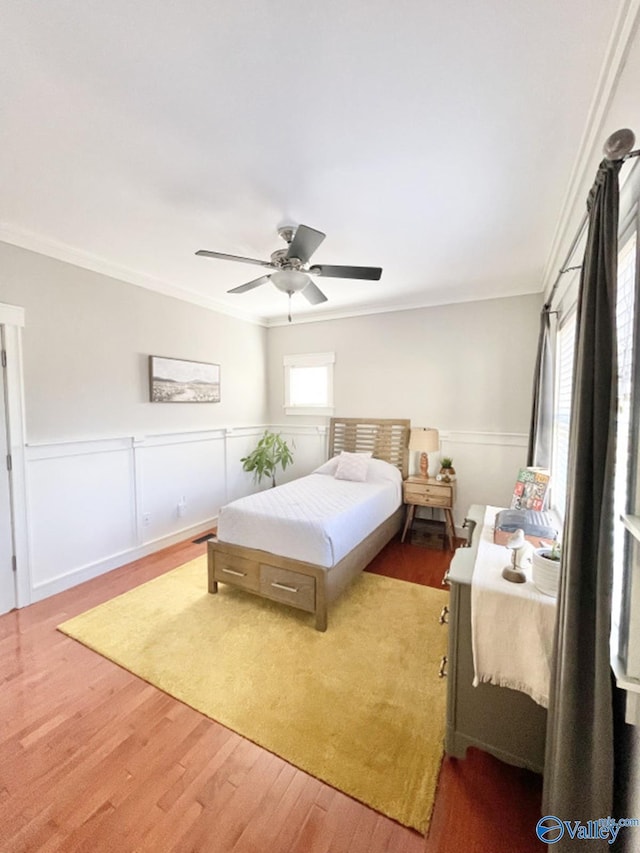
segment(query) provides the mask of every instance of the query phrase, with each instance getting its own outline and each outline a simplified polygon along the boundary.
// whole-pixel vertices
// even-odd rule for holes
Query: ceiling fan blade
[[[243,293],[253,289],[269,282],[270,280],[270,276],[263,276],[259,278],[246,283],[236,287],[226,292],[229,293]]]
[[[234,261],[253,264],[267,267],[271,267],[274,265],[269,261],[263,261],[229,254],[206,250],[199,250],[194,254],[201,256]]]
[[[360,267],[346,266],[324,265],[315,265],[309,268],[310,273],[327,277],[335,277],[348,279],[379,280],[382,274],[382,268],[376,267]]]
[[[310,279],[308,283],[301,292],[304,297],[313,305],[328,301],[326,296]]]
[[[287,258],[298,258],[303,264],[308,262],[311,256],[327,236],[323,233],[304,225],[298,225],[293,239],[287,252]]]

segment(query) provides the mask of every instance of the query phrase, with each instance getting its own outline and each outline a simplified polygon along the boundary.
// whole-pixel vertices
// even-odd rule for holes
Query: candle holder
[[[512,561],[510,565],[504,567],[502,573],[502,577],[508,581],[514,583],[522,583],[526,582],[526,576],[523,570],[517,566],[517,551],[524,546],[526,541],[523,529],[516,529],[508,539],[505,547],[512,551]]]

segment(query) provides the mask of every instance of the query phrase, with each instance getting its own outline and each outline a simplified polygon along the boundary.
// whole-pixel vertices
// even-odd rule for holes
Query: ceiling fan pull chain
[[[288,321],[292,323],[291,310],[291,301],[292,293],[293,292],[289,291],[288,296],[289,303],[288,316]]]

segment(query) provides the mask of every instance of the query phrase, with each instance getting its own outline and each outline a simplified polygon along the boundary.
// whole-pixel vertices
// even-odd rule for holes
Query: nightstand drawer
[[[253,561],[238,557],[227,559],[223,554],[217,553],[215,556],[214,576],[215,580],[235,585],[243,588],[257,591],[259,588],[259,564]]]
[[[414,504],[419,506],[434,507],[452,507],[451,496],[433,496],[421,494],[416,495],[412,495],[407,499],[405,496],[405,502]]]
[[[448,485],[435,485],[427,484],[404,483],[404,501],[422,505],[445,506],[451,506],[452,502],[452,487]]]

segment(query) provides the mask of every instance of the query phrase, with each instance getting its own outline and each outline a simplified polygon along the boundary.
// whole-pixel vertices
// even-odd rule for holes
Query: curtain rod
[[[614,152],[617,146],[620,151],[620,156],[613,156],[608,159],[625,161],[640,156],[640,149],[628,150],[622,154],[626,142],[628,149],[632,148],[635,141],[635,135],[630,131],[625,129],[613,133],[607,140],[604,147],[605,154]],[[567,266],[577,247],[588,221],[588,212],[585,212],[563,263],[551,289],[543,310],[549,311],[556,291],[562,276],[569,271],[580,269],[582,266]]]

